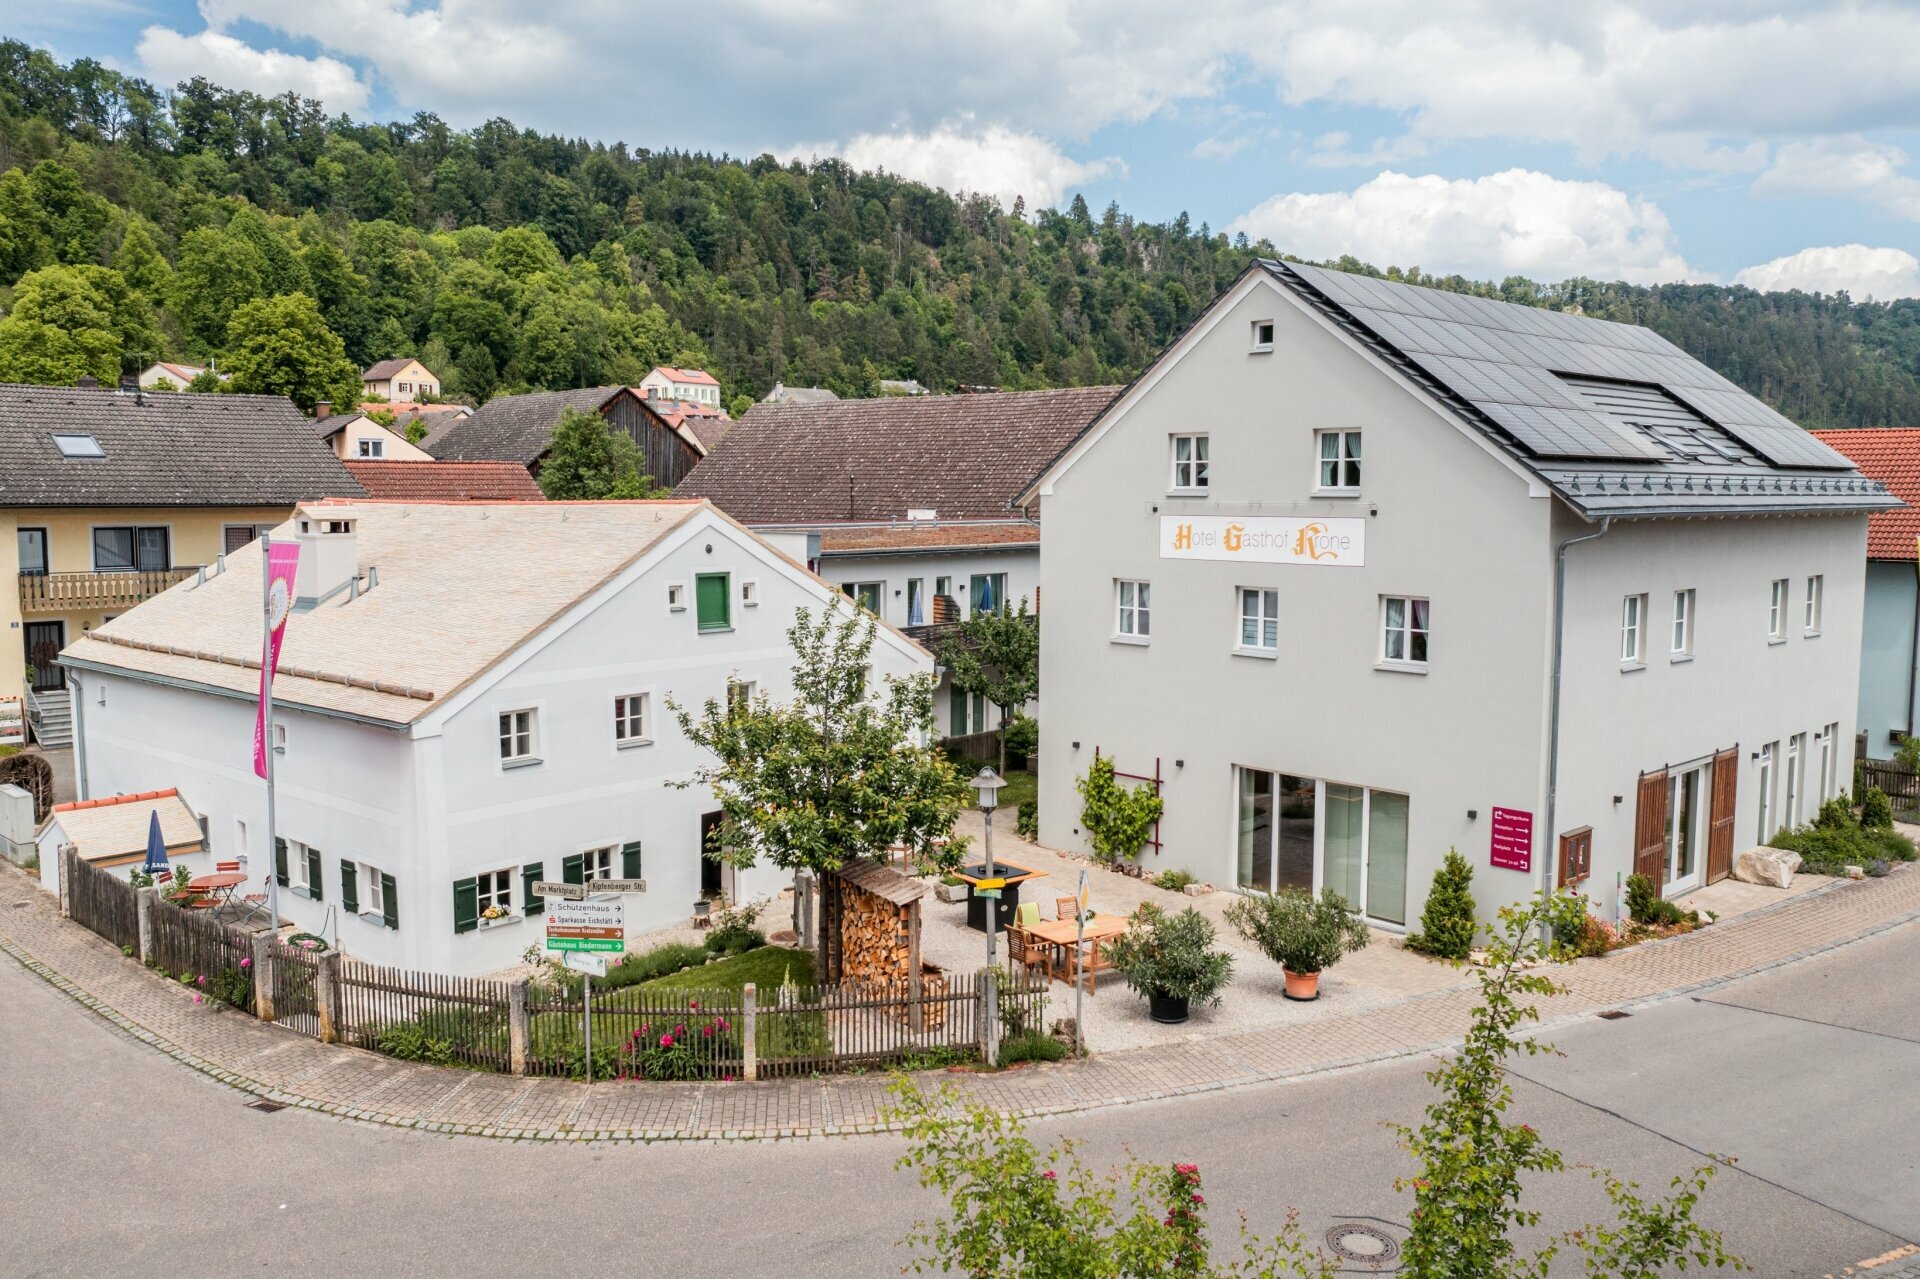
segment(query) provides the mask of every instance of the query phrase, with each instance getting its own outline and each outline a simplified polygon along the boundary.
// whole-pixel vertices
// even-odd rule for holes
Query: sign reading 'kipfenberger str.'
[[[1165,558],[1355,567],[1363,565],[1366,521],[1358,518],[1162,516],[1160,522],[1160,557]]]

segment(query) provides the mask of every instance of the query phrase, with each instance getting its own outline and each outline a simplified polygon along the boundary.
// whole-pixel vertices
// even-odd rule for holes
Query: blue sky
[[[0,0],[0,29],[69,58],[89,55],[167,85],[196,73],[235,87],[308,93],[364,119],[433,111],[462,127],[499,115],[526,126],[639,146],[845,157],[953,188],[1062,204],[1076,192],[1154,222],[1187,211],[1195,224],[1267,236],[1287,251],[1477,275],[1715,281],[1920,297],[1920,175],[1907,156],[1920,145],[1920,8],[1868,0],[1192,0],[717,0],[690,5],[620,0]]]

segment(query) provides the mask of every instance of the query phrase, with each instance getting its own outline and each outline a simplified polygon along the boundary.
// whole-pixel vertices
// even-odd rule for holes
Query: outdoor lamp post
[[[1007,782],[989,765],[982,768],[976,777],[970,780],[969,785],[976,790],[978,806],[984,816],[985,837],[984,872],[982,878],[990,880],[995,877],[992,834],[992,821],[999,791]],[[995,961],[995,936],[999,904],[999,890],[993,890],[996,896],[988,900],[986,913],[987,963],[991,969]]]

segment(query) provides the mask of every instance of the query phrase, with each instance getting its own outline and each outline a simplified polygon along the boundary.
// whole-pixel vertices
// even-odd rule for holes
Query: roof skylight
[[[69,458],[104,458],[105,449],[93,435],[84,433],[57,433],[52,434],[52,439],[62,456]]]

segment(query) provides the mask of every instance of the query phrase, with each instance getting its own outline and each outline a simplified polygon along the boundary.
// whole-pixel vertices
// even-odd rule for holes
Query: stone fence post
[[[744,983],[742,994],[742,1022],[743,1080],[750,1082],[757,1080],[757,995],[755,982]]]
[[[74,868],[78,862],[78,849],[73,843],[60,846],[57,855],[60,861],[58,881],[60,910],[61,916],[67,919],[73,919],[72,902],[72,882],[75,873]]]
[[[329,951],[318,956],[316,963],[316,1006],[320,1041],[327,1043],[338,1042],[337,1010],[336,953]]]
[[[155,954],[153,911],[158,891],[150,887],[136,890],[137,938],[137,954],[143,964],[152,964]]]
[[[983,1057],[989,1066],[997,1062],[999,1031],[999,1020],[997,1004],[997,995],[994,968],[982,969],[980,985],[980,1038]],[[995,902],[987,902],[990,908],[994,906]]]
[[[274,979],[274,960],[272,950],[272,933],[255,934],[252,940],[254,1007],[256,1017],[263,1022],[273,1022],[275,1018],[273,991]]]
[[[528,1073],[530,1043],[529,982],[525,977],[510,984],[508,992],[510,1072],[519,1077]]]

